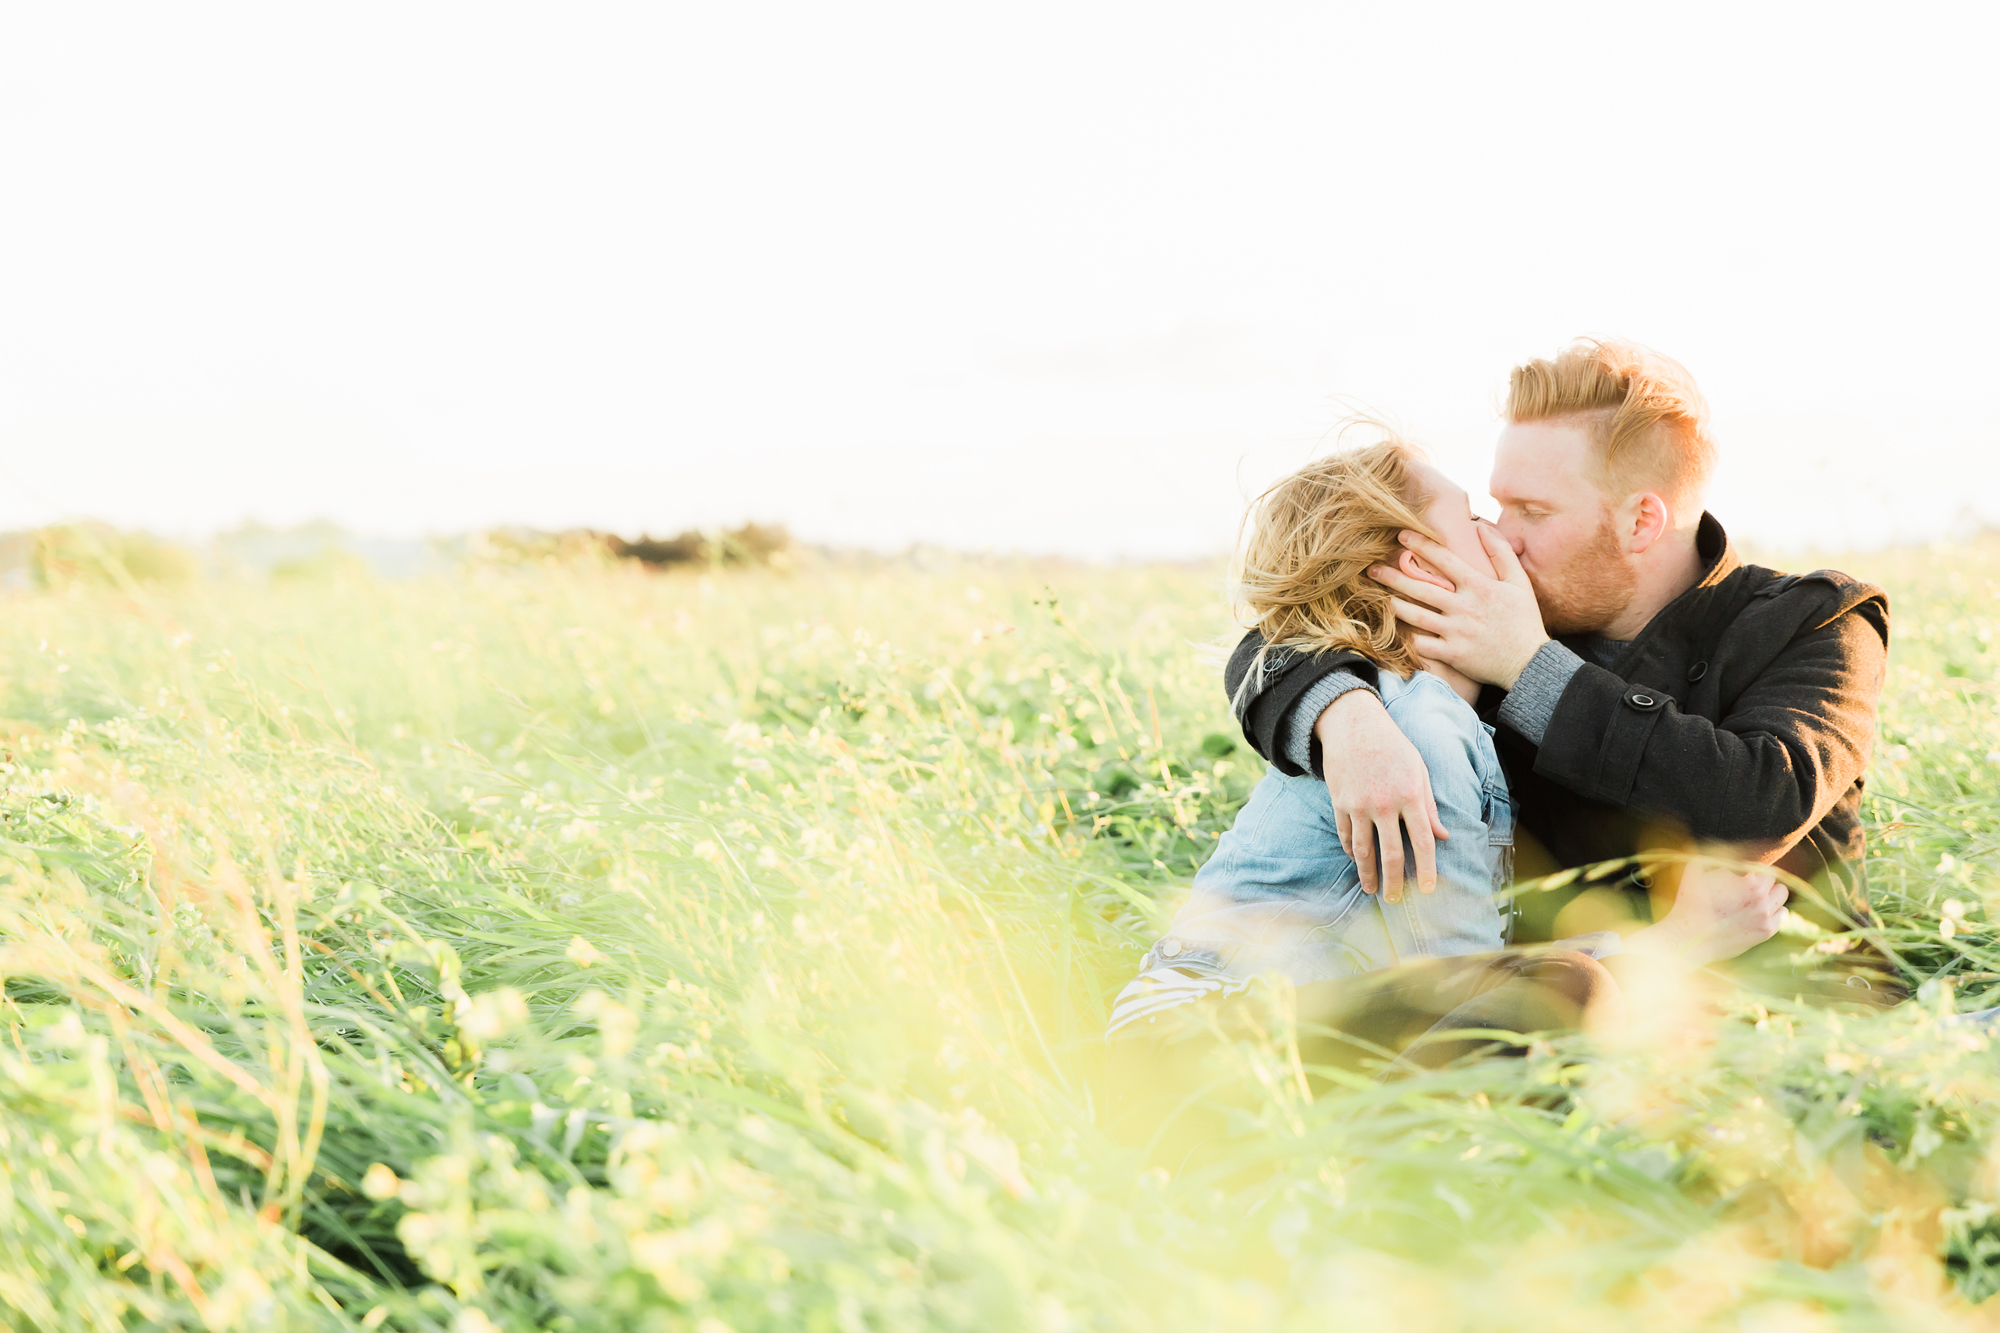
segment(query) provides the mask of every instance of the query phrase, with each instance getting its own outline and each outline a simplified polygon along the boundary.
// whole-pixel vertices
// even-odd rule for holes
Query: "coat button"
[[[1162,945],[1161,952],[1164,957],[1171,958],[1179,957],[1183,950],[1183,946],[1179,941],[1169,940]]]
[[[1663,696],[1643,687],[1636,687],[1629,688],[1624,697],[1625,704],[1639,712],[1653,712],[1663,708],[1666,700]]]
[[[1709,665],[1703,660],[1690,667],[1687,673],[1688,682],[1697,682],[1705,676]]]

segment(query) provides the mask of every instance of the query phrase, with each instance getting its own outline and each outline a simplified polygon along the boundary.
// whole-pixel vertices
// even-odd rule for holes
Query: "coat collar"
[[[1698,525],[1696,540],[1697,554],[1702,563],[1703,576],[1694,587],[1707,589],[1720,583],[1741,566],[1741,561],[1725,530],[1713,515],[1705,511]]]
[[[1703,570],[1701,578],[1658,612],[1636,637],[1613,667],[1622,674],[1637,661],[1639,646],[1662,635],[1672,636],[1704,622],[1730,603],[1730,594],[1723,591],[1725,584],[1731,585],[1731,592],[1741,591],[1741,581],[1731,578],[1745,568],[1721,523],[1705,511],[1697,528],[1696,546]]]

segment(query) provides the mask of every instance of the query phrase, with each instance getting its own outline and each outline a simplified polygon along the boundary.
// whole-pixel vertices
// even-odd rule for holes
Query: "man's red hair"
[[[1699,501],[1714,467],[1716,450],[1708,425],[1708,406],[1689,373],[1676,362],[1635,343],[1612,339],[1579,339],[1552,359],[1534,359],[1513,369],[1505,411],[1509,422],[1574,422],[1585,429],[1596,446],[1597,483],[1614,505],[1643,490],[1657,490],[1680,512],[1699,512]]]

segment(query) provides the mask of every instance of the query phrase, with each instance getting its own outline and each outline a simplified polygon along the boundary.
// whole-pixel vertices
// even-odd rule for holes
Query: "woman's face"
[[[1427,462],[1414,461],[1411,466],[1420,487],[1433,498],[1422,516],[1451,551],[1478,572],[1492,575],[1495,571],[1478,534],[1478,521],[1473,517],[1467,493]],[[1423,567],[1416,557],[1405,552],[1406,559]]]

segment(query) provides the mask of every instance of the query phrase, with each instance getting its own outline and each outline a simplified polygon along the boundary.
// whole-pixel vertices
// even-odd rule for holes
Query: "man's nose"
[[[1518,557],[1525,553],[1526,544],[1524,536],[1504,516],[1492,525],[1497,529]]]

